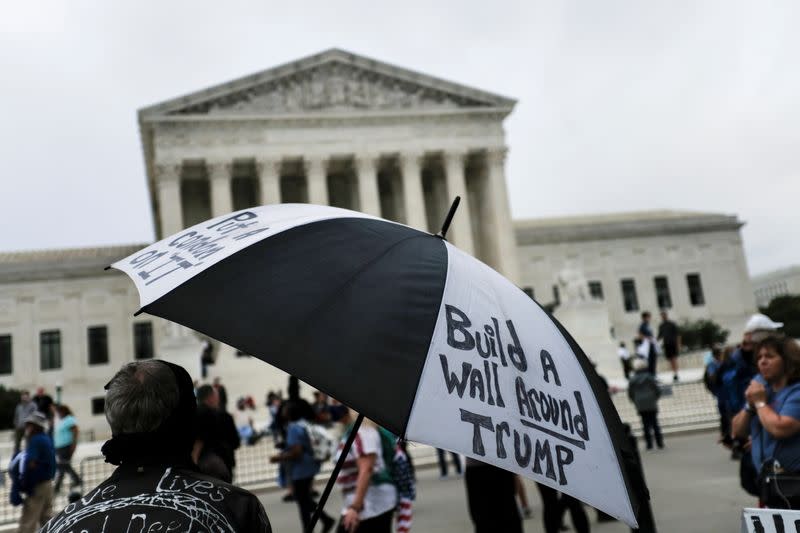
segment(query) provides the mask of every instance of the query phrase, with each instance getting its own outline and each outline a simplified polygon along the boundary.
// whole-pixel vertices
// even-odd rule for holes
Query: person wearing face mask
[[[756,357],[759,375],[751,381],[745,392],[746,406],[734,418],[732,422],[734,436],[741,438],[751,437],[753,463],[758,472],[761,483],[762,503],[774,508],[800,508],[800,494],[793,496],[786,491],[779,495],[769,494],[764,485],[764,477],[774,472],[800,475],[800,346],[795,340],[774,335],[762,339],[757,348]]]

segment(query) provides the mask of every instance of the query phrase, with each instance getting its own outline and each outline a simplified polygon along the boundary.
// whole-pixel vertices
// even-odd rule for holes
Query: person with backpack
[[[286,438],[284,450],[270,459],[274,463],[281,463],[285,464],[292,488],[292,492],[299,511],[304,533],[306,532],[313,513],[317,506],[312,494],[313,479],[320,470],[321,463],[318,453],[312,445],[312,440],[310,428],[307,418],[309,409],[300,402],[290,402],[285,405],[285,415],[289,422],[286,431]],[[335,524],[335,520],[323,511],[320,517],[323,532],[328,532],[332,530]]]
[[[705,361],[705,370],[703,379],[705,387],[717,399],[717,407],[720,418],[720,437],[718,442],[730,448],[733,443],[730,430],[730,413],[727,404],[722,381],[722,375],[725,363],[730,357],[734,349],[733,347],[725,347],[719,344],[715,344],[707,355]]]
[[[664,449],[663,438],[657,416],[657,402],[661,395],[661,391],[653,375],[648,369],[648,362],[638,359],[633,364],[634,375],[630,379],[628,385],[628,396],[634,404],[641,419],[647,450],[651,450],[653,446],[653,435],[658,449]]]
[[[343,494],[344,506],[337,533],[353,532],[364,533],[391,533],[393,514],[398,502],[398,492],[390,471],[394,449],[394,444],[389,437],[382,436],[380,428],[372,421],[365,419],[358,431],[352,446],[345,460],[337,480]],[[336,460],[342,451],[355,419],[354,413],[349,409],[342,420],[346,427],[337,455]]]

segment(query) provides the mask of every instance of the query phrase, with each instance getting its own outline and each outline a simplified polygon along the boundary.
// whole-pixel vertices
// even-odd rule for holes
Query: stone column
[[[427,219],[422,184],[421,165],[423,154],[419,152],[405,152],[400,154],[400,160],[402,172],[403,186],[403,192],[405,215],[405,224],[411,227],[424,231],[428,231]]]
[[[329,205],[329,198],[326,173],[327,169],[327,163],[326,159],[320,156],[313,156],[308,158],[304,161],[306,173],[309,203],[320,205]]]
[[[211,207],[212,217],[217,217],[229,213],[233,210],[231,183],[233,167],[231,163],[214,162],[206,164],[211,188]]]
[[[495,268],[513,282],[519,284],[519,265],[517,257],[516,236],[510,213],[510,206],[507,194],[504,167],[507,151],[506,147],[498,149],[490,149],[487,154],[488,171],[487,175],[488,209],[488,219],[492,231],[485,233],[490,236],[486,244],[491,248]]]
[[[381,216],[381,211],[378,184],[378,177],[377,173],[379,158],[377,154],[359,154],[356,158],[359,200],[359,209],[364,213],[377,216]]]
[[[460,203],[447,234],[452,242],[462,250],[472,255],[474,251],[471,218],[472,217],[465,179],[465,167],[466,151],[449,151],[444,154],[447,191],[447,199],[448,205],[458,196],[462,197]]]
[[[158,200],[158,214],[160,222],[157,238],[160,239],[173,234],[183,229],[183,218],[181,198],[181,164],[160,164],[155,166],[156,185]]]
[[[282,162],[278,159],[262,159],[256,161],[256,172],[259,180],[260,190],[260,201],[261,205],[281,203],[280,172]]]

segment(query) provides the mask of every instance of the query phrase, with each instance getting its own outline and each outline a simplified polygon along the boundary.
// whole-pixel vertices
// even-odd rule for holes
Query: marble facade
[[[522,284],[540,303],[547,304],[559,300],[557,275],[566,266],[580,271],[586,280],[589,297],[607,306],[612,335],[619,341],[627,341],[629,349],[643,310],[652,312],[652,324],[657,327],[661,308],[667,309],[671,319],[679,323],[684,320],[712,319],[730,331],[729,341],[738,342],[747,318],[756,310],[740,230],[744,224],[734,215],[680,211],[651,211],[643,212],[533,219],[515,221]]]
[[[449,233],[450,240],[516,281],[519,275],[505,177],[506,146],[502,120],[514,109],[515,101],[338,50],[331,50],[264,72],[140,110],[139,118],[157,235],[161,237],[208,218],[250,206],[282,202],[308,202],[363,211],[434,233],[439,229],[454,196],[461,196],[462,201]]]
[[[753,276],[752,281],[755,297],[759,307],[766,307],[774,298],[782,296],[796,296],[800,295],[800,264],[788,267]]]

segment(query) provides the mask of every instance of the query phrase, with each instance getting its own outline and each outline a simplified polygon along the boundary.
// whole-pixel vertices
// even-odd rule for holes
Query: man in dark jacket
[[[637,358],[633,364],[634,375],[630,379],[628,383],[628,396],[634,404],[641,419],[647,449],[651,450],[653,446],[653,436],[659,449],[664,448],[663,438],[657,417],[657,403],[661,392],[653,374],[649,372],[647,363],[643,360]]]
[[[681,350],[681,338],[679,328],[673,321],[669,320],[667,310],[661,310],[661,322],[658,329],[658,339],[662,341],[664,354],[669,361],[673,374],[673,381],[676,382],[679,380],[678,371],[678,356]]]
[[[38,530],[52,515],[53,495],[53,480],[55,473],[55,453],[52,440],[47,433],[48,425],[47,419],[44,414],[37,411],[29,415],[25,420],[26,447],[20,460],[16,476],[19,492],[26,495],[22,503],[23,507],[18,529],[20,533],[32,533]]]
[[[119,466],[108,479],[48,522],[43,531],[179,531],[198,533],[202,531],[272,533],[269,521],[259,500],[249,492],[198,472],[191,459],[192,446],[195,440],[194,422],[197,408],[190,376],[182,367],[159,360],[146,360],[125,364],[106,386],[105,414],[112,431],[112,437],[102,448],[106,461]]]
[[[241,440],[233,419],[229,413],[221,408],[218,390],[211,385],[202,385],[197,390],[197,429],[196,440],[193,451],[193,458],[202,472],[227,482],[231,482],[235,465],[235,451],[240,445]]]

